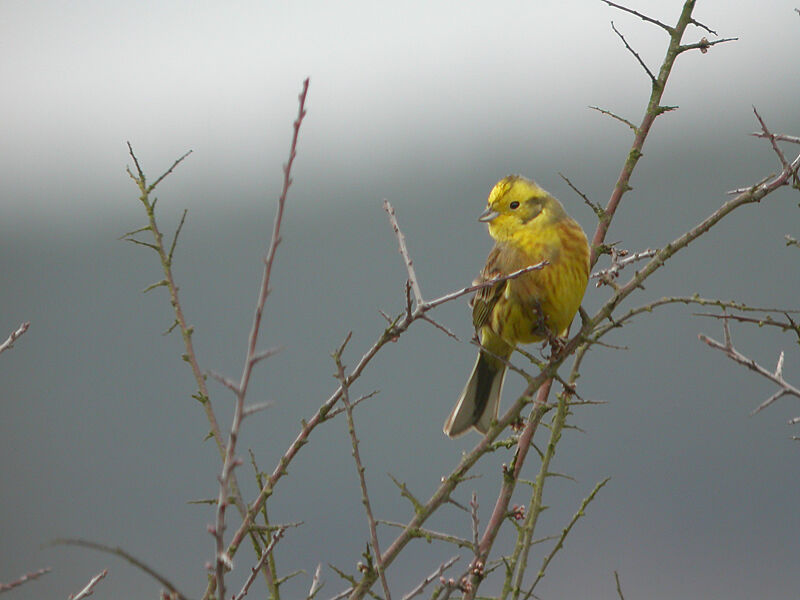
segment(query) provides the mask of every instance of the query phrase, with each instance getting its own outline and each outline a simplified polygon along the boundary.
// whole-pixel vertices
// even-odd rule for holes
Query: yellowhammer
[[[472,373],[444,427],[444,433],[451,437],[459,436],[472,427],[484,434],[496,418],[506,370],[506,362],[517,344],[539,342],[551,336],[565,336],[580,305],[587,285],[589,272],[589,248],[587,239],[580,225],[567,214],[560,202],[532,181],[519,176],[508,176],[497,183],[489,194],[487,209],[478,219],[488,223],[489,233],[496,242],[476,283],[491,280],[545,260],[549,263],[543,268],[477,291],[471,302],[474,325],[482,346]]]

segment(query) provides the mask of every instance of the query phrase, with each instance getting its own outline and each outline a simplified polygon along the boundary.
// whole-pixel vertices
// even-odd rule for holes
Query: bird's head
[[[564,209],[557,200],[533,181],[516,175],[511,175],[500,180],[491,191],[488,198],[486,211],[480,215],[479,221],[488,223],[490,235],[497,240],[507,239],[522,228],[533,227],[557,221],[565,215]]]

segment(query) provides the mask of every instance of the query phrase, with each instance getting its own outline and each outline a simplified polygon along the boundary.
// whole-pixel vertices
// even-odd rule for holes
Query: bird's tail
[[[443,430],[446,435],[452,438],[460,436],[472,427],[482,433],[487,433],[493,419],[497,418],[501,394],[506,371],[506,365],[494,358],[487,355],[483,352],[479,352],[473,371],[453,410],[445,423]]]

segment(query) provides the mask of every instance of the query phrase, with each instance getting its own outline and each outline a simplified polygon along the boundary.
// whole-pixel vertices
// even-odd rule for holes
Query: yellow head
[[[479,217],[480,221],[488,223],[490,236],[499,241],[509,239],[522,228],[535,228],[556,222],[564,218],[566,214],[561,204],[552,196],[533,181],[516,175],[511,175],[500,180],[491,191],[488,198],[486,211]]]

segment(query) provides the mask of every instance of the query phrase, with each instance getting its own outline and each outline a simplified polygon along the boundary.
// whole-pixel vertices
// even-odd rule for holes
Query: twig
[[[609,1],[603,0],[608,5],[630,13],[646,21],[657,25],[666,31],[671,38],[657,78],[653,80],[650,97],[645,113],[639,126],[635,128],[634,140],[609,200],[604,210],[604,218],[600,219],[591,241],[592,250],[590,263],[592,266],[596,263],[600,253],[604,251],[604,240],[623,195],[631,189],[629,182],[632,174],[641,156],[644,143],[656,118],[666,110],[660,103],[675,61],[680,52],[680,43],[688,25],[692,23],[691,13],[694,6],[693,0],[685,2],[681,13],[674,28],[661,22]]]
[[[472,540],[474,552],[477,558],[479,554],[479,521],[477,512],[478,508],[477,493],[473,492],[469,505],[470,509],[472,532]]]
[[[702,53],[706,53],[710,47],[722,43],[734,41],[738,41],[738,37],[730,38],[723,38],[711,41],[704,37],[698,42],[680,46],[678,50],[681,53],[695,49],[699,49]],[[698,23],[693,21],[694,25]]]
[[[321,576],[321,564],[318,564],[315,571],[309,591],[306,597],[306,600],[313,600],[313,599],[321,588],[322,587]]]
[[[608,116],[626,125],[636,134],[637,127],[632,123],[626,119],[608,110],[595,106],[590,106],[588,107],[599,112],[604,115]]]
[[[615,569],[614,574],[616,585],[616,590],[620,600],[624,600],[624,597],[621,588],[621,584],[619,575],[617,571]]]
[[[117,556],[122,558],[157,581],[180,600],[188,600],[186,596],[179,591],[168,579],[140,560],[136,558],[126,551],[118,547],[113,547],[83,539],[75,538],[63,538],[52,541],[50,545],[62,545],[83,547],[92,549]]]
[[[603,218],[604,212],[602,208],[599,204],[593,202],[570,181],[564,174],[559,172],[559,176],[567,183],[569,187],[583,199],[586,204],[590,207],[597,217],[599,219]],[[596,109],[599,110],[603,112],[601,109]]]
[[[762,131],[760,132],[754,132],[749,135],[756,137],[772,139],[776,141],[784,141],[797,144],[800,144],[800,137],[782,134],[767,134]]]
[[[127,167],[127,172],[138,188],[140,193],[139,199],[145,209],[148,220],[148,225],[124,234],[121,239],[139,245],[146,246],[157,251],[165,279],[149,287],[145,291],[161,286],[167,287],[170,297],[170,302],[175,313],[175,322],[171,328],[179,327],[183,339],[185,351],[182,358],[190,365],[197,387],[197,393],[193,396],[202,404],[210,427],[210,431],[222,459],[225,455],[225,442],[211,403],[204,372],[199,364],[192,340],[194,328],[188,324],[179,297],[179,290],[174,278],[171,260],[173,248],[167,250],[155,216],[155,200],[151,201],[149,195],[157,185],[179,165],[192,151],[188,152],[173,162],[172,166],[158,178],[154,184],[148,186],[146,177],[130,142],[127,142],[130,157],[134,162],[136,173]],[[235,474],[231,481],[231,486],[237,507],[241,514],[245,514],[246,508],[239,492]],[[137,240],[132,236],[149,230],[153,237],[154,243],[147,243]]]
[[[656,78],[650,70],[639,54],[630,46],[625,38],[617,29],[612,20],[611,25],[613,30],[620,38],[623,42],[627,50],[636,58],[640,65],[645,71],[649,77],[653,85],[657,84],[656,83]]]
[[[21,323],[17,330],[13,331],[6,340],[6,341],[0,344],[0,353],[8,349],[13,347],[14,342],[27,331],[31,323],[27,321],[22,323]]]
[[[545,557],[537,575],[536,579],[526,594],[525,599],[526,600],[532,595],[534,589],[538,583],[544,576],[546,569],[558,551],[563,548],[564,540],[578,520],[585,515],[586,508],[600,490],[611,478],[606,478],[596,484],[592,491],[582,502],[580,507],[573,516],[571,520],[563,530],[557,542],[549,554]]]
[[[225,511],[228,501],[228,489],[233,471],[240,462],[235,457],[236,447],[242,421],[246,416],[245,401],[253,368],[257,362],[265,357],[265,353],[258,353],[256,349],[264,307],[270,290],[269,285],[276,251],[281,239],[281,224],[289,188],[292,182],[291,170],[295,157],[300,128],[306,113],[305,104],[309,83],[308,77],[304,82],[299,98],[298,116],[294,122],[289,157],[283,168],[284,179],[275,217],[270,245],[264,261],[265,265],[251,330],[249,336],[246,355],[239,385],[231,388],[237,396],[221,474],[215,522],[212,532],[215,542],[215,572],[218,598],[225,598],[224,572],[231,567],[232,557],[225,546],[224,540],[225,522]],[[206,596],[211,585],[210,581]]]
[[[94,588],[100,580],[107,576],[107,569],[91,578],[85,587],[76,594],[70,594],[67,600],[80,600],[88,597],[92,595]]]
[[[539,516],[544,509],[542,502],[544,482],[550,471],[550,464],[554,455],[556,446],[560,438],[567,413],[567,406],[566,395],[562,394],[559,398],[557,409],[550,426],[550,438],[541,460],[540,467],[531,493],[529,510],[521,527],[518,532],[517,541],[510,561],[516,571],[511,582],[511,571],[507,575],[504,590],[511,590],[515,599],[519,597],[521,590],[522,582],[527,566],[528,557]],[[539,394],[546,398],[546,393],[540,390]]]
[[[394,209],[388,201],[384,199],[384,208],[388,214],[393,229],[399,244],[399,250],[405,262],[409,278],[408,280],[414,293],[414,296],[417,307],[421,306],[424,302],[419,284],[413,267],[413,263],[408,252],[403,234],[399,227],[396,217]]]
[[[342,352],[353,334],[349,332],[343,343],[332,355],[337,367],[337,379],[341,382],[342,392],[342,401],[346,410],[348,427],[352,448],[352,455],[354,459],[360,483],[362,499],[368,523],[371,541],[375,556],[375,563],[384,591],[386,600],[391,600],[391,595],[385,575],[377,533],[377,528],[370,501],[365,476],[365,469],[361,461],[359,447],[359,441],[356,434],[354,423],[352,407],[349,400],[349,390],[344,366],[341,360]],[[394,230],[399,233],[399,227]]]
[[[477,546],[473,541],[453,535],[440,532],[428,529],[418,528],[416,531],[412,532],[412,536],[428,541],[436,539],[445,542],[461,547],[468,548],[474,552]],[[408,524],[380,519],[376,523],[398,528],[405,529]]]
[[[770,132],[755,106],[753,106],[753,111],[762,128],[763,136],[769,140],[772,147],[779,159],[784,170],[791,168],[788,161],[776,142],[775,136]]]
[[[403,596],[402,600],[410,600],[417,595],[423,592],[426,586],[433,581],[442,577],[444,571],[454,564],[458,560],[460,559],[460,556],[456,555],[440,565],[437,570],[432,573],[427,577],[416,587],[407,594]]]
[[[599,288],[602,284],[613,285],[613,281],[618,277],[620,272],[625,266],[643,259],[653,257],[659,249],[648,249],[629,255],[629,251],[625,250],[618,250],[614,247],[610,247],[611,263],[610,267],[595,272],[590,275],[590,279],[598,279],[597,286]]]
[[[269,543],[264,549],[257,563],[252,567],[249,575],[238,595],[233,596],[233,600],[241,600],[246,596],[259,571],[264,567],[278,541],[282,538],[287,526],[280,526],[273,535]]]
[[[800,398],[800,390],[789,383],[783,378],[782,371],[784,356],[783,351],[779,356],[775,371],[771,372],[754,361],[737,351],[733,345],[729,327],[727,320],[723,320],[723,328],[725,339],[724,343],[719,342],[703,334],[699,334],[699,339],[711,347],[721,351],[732,360],[744,366],[776,384],[780,389],[751,412],[753,416],[785,395],[790,395]]]
[[[674,30],[673,28],[657,20],[631,9],[607,0],[600,0],[608,5],[619,10],[632,14],[645,21],[659,26],[670,34],[672,34]]]
[[[45,567],[33,572],[27,573],[8,583],[4,583],[0,582],[0,594],[22,585],[30,581],[32,581],[48,573],[52,570],[50,567]]]

